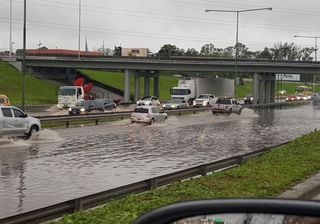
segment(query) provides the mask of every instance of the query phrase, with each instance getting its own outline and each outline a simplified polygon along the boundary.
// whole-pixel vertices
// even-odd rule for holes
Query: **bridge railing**
[[[205,164],[200,165],[190,168],[159,176],[123,186],[94,194],[66,201],[46,207],[23,213],[0,219],[0,224],[11,224],[34,223],[42,222],[54,219],[73,212],[95,207],[114,199],[117,198],[123,197],[130,194],[139,193],[150,190],[175,182],[199,176],[204,176],[210,173],[242,164],[249,159],[259,156],[270,150],[272,147],[260,150],[259,150],[244,154],[231,157]],[[282,145],[288,142],[281,144]]]

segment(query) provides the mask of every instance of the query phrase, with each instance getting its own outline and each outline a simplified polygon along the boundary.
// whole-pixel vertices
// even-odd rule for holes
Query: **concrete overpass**
[[[64,72],[67,74],[73,74],[76,69],[112,70],[123,70],[125,75],[124,82],[124,95],[125,101],[130,101],[130,77],[135,76],[135,100],[139,99],[140,81],[140,77],[144,77],[145,81],[144,91],[145,95],[150,95],[150,78],[152,77],[154,81],[154,95],[159,96],[159,71],[196,72],[234,72],[235,68],[235,60],[231,59],[187,58],[164,59],[152,58],[87,58],[76,59],[74,58],[40,57],[27,57],[26,62],[26,66],[30,72],[39,72],[50,69],[52,73]],[[253,94],[255,100],[254,104],[274,103],[275,78],[275,74],[307,74],[309,75],[320,74],[320,63],[310,62],[282,61],[260,60],[244,60],[240,59],[237,63],[238,73],[254,73]]]

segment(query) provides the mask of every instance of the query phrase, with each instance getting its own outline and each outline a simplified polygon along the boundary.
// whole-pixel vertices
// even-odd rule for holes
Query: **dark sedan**
[[[113,99],[96,99],[94,100],[82,100],[78,101],[75,105],[69,108],[69,115],[78,115],[84,113],[88,113],[93,111],[98,112],[103,112],[106,110],[111,110],[116,108],[116,105]]]

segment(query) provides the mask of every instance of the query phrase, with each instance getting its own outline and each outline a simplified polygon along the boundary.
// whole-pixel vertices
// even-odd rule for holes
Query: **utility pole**
[[[236,88],[238,73],[238,62],[239,46],[239,14],[244,12],[248,12],[266,10],[272,10],[272,8],[268,7],[270,8],[258,8],[242,10],[215,10],[217,9],[209,10],[205,10],[205,12],[210,12],[229,13],[236,13],[236,33],[235,56],[235,65],[234,82],[234,97],[236,97]]]
[[[11,59],[12,53],[12,0],[10,0],[10,29],[9,33],[10,31],[9,36],[9,56]]]
[[[310,36],[300,35],[302,36],[298,35],[293,36],[296,37],[307,38],[311,38],[315,40],[315,53],[314,60],[316,64],[317,61],[317,41],[319,37],[320,39],[320,36]],[[316,79],[317,75],[314,74],[313,77],[313,91],[315,95],[316,92]]]
[[[26,65],[26,0],[24,0],[24,13],[23,30],[23,54],[22,71],[22,110],[26,109],[25,108],[25,94],[26,88],[25,83],[26,67],[25,63]]]
[[[80,45],[81,39],[80,41],[81,35],[81,0],[79,0],[79,17],[78,32],[78,58],[79,60],[81,56],[80,53]]]

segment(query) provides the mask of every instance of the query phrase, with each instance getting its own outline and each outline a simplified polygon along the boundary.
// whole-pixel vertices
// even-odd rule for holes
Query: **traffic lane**
[[[240,116],[236,114],[212,116],[210,112],[178,117],[170,116],[166,122],[150,126],[142,124],[135,124],[131,125],[129,120],[124,120],[103,125],[57,130],[45,130],[41,132],[38,139],[30,142],[29,148],[17,147],[12,150],[14,154],[10,157],[0,156],[0,169],[7,171],[1,173],[0,192],[1,205],[0,214],[14,213],[18,210],[28,210],[116,187],[122,185],[186,168],[278,144],[290,140],[314,130],[320,115],[309,107],[300,107],[295,109],[277,110],[265,110],[256,112],[245,108]]]

